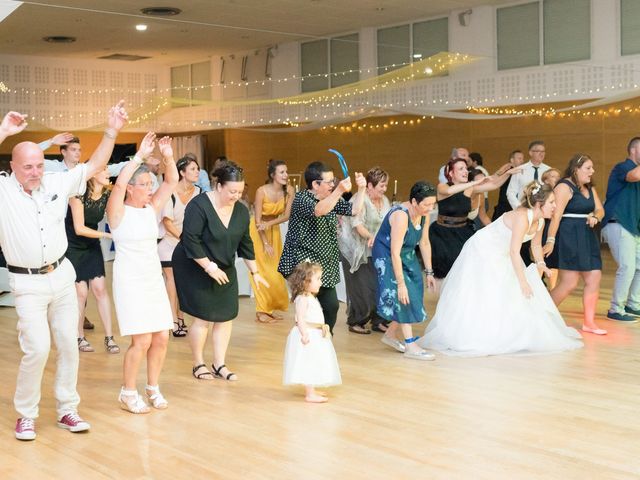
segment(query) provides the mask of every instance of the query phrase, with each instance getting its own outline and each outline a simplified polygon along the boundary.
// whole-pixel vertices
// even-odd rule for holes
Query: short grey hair
[[[146,165],[142,164],[135,171],[130,179],[128,183],[130,185],[134,185],[136,182],[137,178],[141,175],[145,173],[150,173],[149,169]]]

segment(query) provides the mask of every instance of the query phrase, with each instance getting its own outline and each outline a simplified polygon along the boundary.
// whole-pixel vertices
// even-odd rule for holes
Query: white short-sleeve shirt
[[[66,172],[44,173],[40,186],[29,194],[25,192],[22,186],[17,180],[14,173],[8,177],[0,177],[0,238],[0,243],[8,265],[26,268],[38,268],[56,262],[67,251],[67,241],[65,227],[65,219],[69,197],[84,194],[86,186],[87,166],[82,164]]]

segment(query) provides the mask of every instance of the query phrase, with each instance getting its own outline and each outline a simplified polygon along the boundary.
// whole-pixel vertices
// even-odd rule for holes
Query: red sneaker
[[[36,439],[35,424],[34,419],[23,417],[17,420],[15,430],[15,435],[18,440],[28,441]]]
[[[65,415],[57,421],[57,425],[61,428],[63,428],[75,433],[86,431],[90,429],[90,424],[85,421],[75,412]]]

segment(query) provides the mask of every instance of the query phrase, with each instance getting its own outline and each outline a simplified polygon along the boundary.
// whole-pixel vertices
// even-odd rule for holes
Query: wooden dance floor
[[[52,387],[55,369],[54,352],[46,369],[36,441],[23,443],[14,439],[15,413],[12,402],[20,353],[15,328],[15,310],[0,308],[0,374],[4,380],[0,396],[0,478],[5,479],[338,479],[636,479],[640,477],[640,324],[621,324],[605,320],[615,267],[605,251],[605,272],[599,307],[599,324],[611,332],[606,337],[586,336],[584,349],[573,352],[539,356],[472,358],[450,358],[439,354],[435,362],[409,361],[380,343],[378,334],[367,335],[348,334],[342,305],[334,340],[343,376],[343,386],[329,389],[330,403],[317,406],[303,402],[301,390],[281,386],[283,348],[292,318],[271,326],[255,323],[252,299],[242,297],[240,318],[236,319],[227,364],[239,375],[239,382],[197,381],[192,377],[188,340],[172,338],[160,387],[170,403],[169,410],[136,416],[120,410],[117,403],[123,355],[106,355],[102,346],[103,331],[92,299],[88,313],[97,330],[86,332],[97,353],[82,354],[79,374],[80,414],[93,425],[88,434],[72,434],[56,427]],[[580,296],[574,295],[560,308],[568,324],[580,326]],[[428,314],[434,313],[434,297],[427,295]],[[139,389],[144,387],[144,376],[140,374]],[[117,338],[124,351],[126,341]]]

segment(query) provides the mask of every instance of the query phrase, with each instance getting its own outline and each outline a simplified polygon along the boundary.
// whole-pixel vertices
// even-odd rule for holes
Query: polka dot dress
[[[340,198],[332,211],[322,217],[316,217],[314,213],[318,201],[313,193],[307,189],[296,194],[292,205],[289,223],[289,227],[278,267],[278,271],[287,278],[301,261],[309,260],[318,263],[323,267],[322,286],[328,288],[334,288],[340,281],[339,268],[339,256],[337,238],[337,215],[352,215],[352,204]]]

